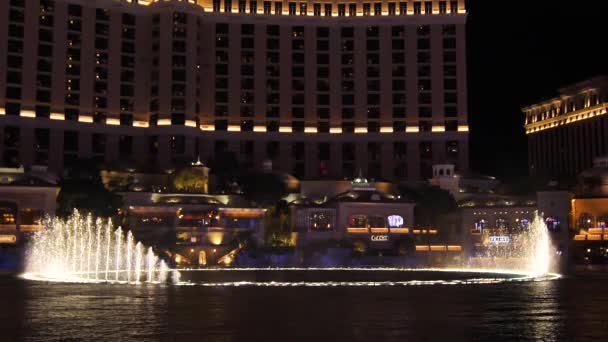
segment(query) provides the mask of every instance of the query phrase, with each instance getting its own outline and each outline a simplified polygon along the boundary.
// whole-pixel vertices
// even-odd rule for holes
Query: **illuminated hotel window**
[[[356,9],[357,5],[355,4],[349,4],[349,16],[356,16]]]
[[[365,16],[369,16],[371,13],[371,5],[368,3],[364,3],[363,6],[363,15]]]
[[[272,3],[269,1],[265,1],[264,0],[263,5],[264,14],[271,14],[271,9]]]
[[[428,1],[425,1],[424,4],[424,11],[426,15],[428,15],[432,14],[432,2]]]
[[[447,5],[446,1],[440,1],[439,4],[439,13],[442,14],[446,14],[447,12]]]
[[[388,14],[391,15],[395,15],[396,13],[396,4],[393,2],[389,2],[388,5]]]
[[[402,15],[406,15],[407,13],[407,3],[405,2],[399,2],[399,14]]]
[[[324,6],[325,16],[331,16],[332,14],[332,5],[330,4],[325,4]]]
[[[374,3],[374,15],[381,15],[382,13],[382,3]]]
[[[345,16],[346,12],[346,5],[344,4],[338,4],[338,16],[342,17]]]
[[[414,14],[421,14],[421,2],[417,1],[418,2],[414,2]]]
[[[317,3],[316,2],[313,6],[313,12],[314,16],[320,16],[321,14],[321,4]]]
[[[255,1],[250,1],[250,14],[256,14],[257,12],[257,1],[253,0]]]
[[[294,2],[290,2],[288,5],[289,15],[296,15],[296,3]]]
[[[450,1],[450,13],[457,13],[458,9],[457,6],[458,8],[458,2],[456,1]]]
[[[282,13],[282,2],[275,2],[275,15],[281,15]]]

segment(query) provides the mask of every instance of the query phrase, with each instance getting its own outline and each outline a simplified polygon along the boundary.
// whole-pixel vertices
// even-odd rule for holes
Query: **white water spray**
[[[147,248],[135,240],[131,232],[127,232],[127,239],[126,244],[123,232],[120,228],[113,232],[111,222],[105,222],[101,220],[93,220],[92,216],[82,217],[76,210],[73,215],[66,220],[54,219],[45,219],[44,224],[47,230],[37,233],[27,247],[26,273],[38,279],[44,279],[60,281],[89,281],[93,282],[110,281],[136,283],[143,281],[152,282],[162,282],[166,281],[169,270],[166,264],[156,256],[151,248]],[[109,279],[111,274],[115,275],[114,280]]]

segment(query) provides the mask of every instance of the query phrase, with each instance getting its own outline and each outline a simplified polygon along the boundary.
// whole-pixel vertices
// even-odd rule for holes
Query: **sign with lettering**
[[[403,227],[404,223],[404,220],[402,216],[398,215],[391,215],[387,217],[388,223],[388,224],[390,228],[399,228]]]
[[[0,235],[0,244],[15,244],[17,240],[17,239],[16,235],[12,235]]]
[[[510,241],[510,237],[508,236],[490,236],[489,238],[489,242],[492,243],[509,243]]]
[[[387,241],[389,240],[389,236],[387,235],[371,235],[371,241],[378,242]]]

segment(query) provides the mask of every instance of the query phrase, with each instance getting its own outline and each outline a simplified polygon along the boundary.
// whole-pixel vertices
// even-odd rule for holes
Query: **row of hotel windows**
[[[229,26],[225,24],[216,24],[215,117],[228,116],[229,86]],[[254,25],[244,23],[241,27],[242,38],[241,65],[240,69],[241,81],[240,88],[242,92],[240,101],[242,117],[253,117],[254,91],[254,50],[253,35],[255,31]],[[329,119],[329,108],[323,108],[330,105],[329,62],[329,40],[329,28],[319,26],[316,30],[317,36],[317,77],[316,94],[318,119]],[[290,109],[294,118],[303,118],[305,101],[304,84],[305,73],[304,27],[295,25],[292,29],[293,44],[291,58],[293,64],[291,72],[293,93],[291,103],[296,106]],[[444,25],[444,60],[443,73],[444,103],[452,105],[445,107],[445,117],[457,117],[456,66],[455,38],[449,36],[455,34],[455,25]],[[280,62],[279,38],[269,38],[267,43],[266,94],[265,101],[268,105],[266,117],[279,117],[280,87]],[[343,66],[341,73],[342,80],[340,90],[344,93],[341,97],[343,106],[351,106],[355,104],[354,63],[354,29],[350,27],[341,28],[343,44],[341,59]],[[419,43],[418,62],[418,104],[431,105],[431,70],[428,38],[419,39]],[[393,52],[392,57],[393,62],[392,81],[392,90],[400,92],[392,94],[392,104],[397,106],[406,104],[405,83],[405,65],[398,65],[405,62],[405,52]],[[378,52],[367,54],[367,92],[380,92],[379,68],[380,60]],[[376,46],[371,51],[377,51],[379,47],[378,34],[379,26],[369,26],[366,31],[368,37],[367,46]],[[380,105],[380,93],[370,93],[367,97],[367,105]],[[280,35],[279,25],[269,25],[266,34],[276,37]],[[419,107],[419,117],[431,117],[431,107]],[[395,37],[403,37],[404,26],[394,26],[391,33]],[[393,117],[405,117],[405,106],[393,109]],[[371,107],[368,111],[368,118],[379,118],[380,109]],[[418,27],[418,35],[424,37],[431,31],[428,25]],[[343,108],[342,118],[353,118],[354,108]],[[393,40],[393,47],[395,42],[404,43],[403,38]],[[404,49],[404,44],[398,44],[396,49]]]
[[[308,12],[308,2],[288,2],[288,15],[297,15],[332,16],[333,12],[332,4],[328,3],[313,3],[313,9],[312,14]],[[365,16],[376,15],[384,15],[382,2],[362,3],[362,14]],[[387,7],[387,11],[388,15],[406,15],[408,10],[407,2],[388,2]],[[417,1],[413,3],[413,14],[424,14],[428,15],[433,14],[433,3],[430,1]],[[263,13],[268,14],[283,15],[283,2],[263,1]],[[337,15],[341,17],[346,16],[357,16],[358,4],[354,3],[350,4],[337,4]],[[439,1],[438,14],[458,13],[458,1]],[[224,0],[222,5],[222,0],[213,0],[213,12],[221,12],[232,13],[232,0]],[[247,0],[238,0],[238,13],[247,13]],[[258,1],[249,1],[249,13],[253,14],[257,14]]]
[[[445,120],[442,125],[430,120],[424,120],[416,122],[417,128],[414,132],[449,131],[459,131],[460,124],[458,120]],[[213,130],[218,131],[234,131],[251,132],[257,126],[253,120],[242,120],[236,125],[231,125],[228,120],[217,119],[213,123]],[[343,121],[340,125],[341,133],[352,133],[357,131],[361,126],[352,121]],[[312,127],[304,121],[292,121],[288,126],[291,132],[305,132],[307,127]],[[279,132],[281,127],[286,126],[277,120],[270,120],[265,123],[264,127],[264,131],[271,132]],[[51,116],[50,107],[46,106],[36,106],[33,112],[35,117],[48,118]],[[412,126],[404,120],[392,121],[392,132],[404,132],[408,128]],[[315,122],[315,132],[322,133],[328,133],[335,124],[331,124],[327,121]],[[19,103],[7,103],[5,109],[6,115],[11,115],[18,116],[21,112]],[[185,125],[187,120],[184,114],[175,114],[170,116],[169,121],[170,125]],[[365,127],[367,133],[381,132],[383,127],[378,121],[368,121]],[[134,123],[132,115],[122,115],[121,113],[117,124],[125,126],[132,126]],[[70,121],[79,121],[78,110],[71,110],[65,112],[63,119]],[[149,123],[150,126],[159,126],[159,120],[158,113],[150,116]],[[101,123],[105,121],[105,113],[96,112],[93,122]],[[328,119],[328,114],[320,114],[320,119]],[[200,125],[198,119],[192,120],[195,127]],[[349,112],[347,120],[354,118],[354,113]],[[232,126],[238,127],[238,129],[231,129]]]
[[[393,158],[397,160],[406,160],[408,153],[408,142],[383,143],[377,142],[367,142],[368,157],[372,160],[379,159],[382,144],[392,145]],[[4,126],[4,150],[19,150],[23,144],[20,127],[15,126]],[[48,152],[51,146],[51,129],[37,128],[34,131],[34,145],[36,150]],[[81,147],[79,141],[79,131],[63,131],[63,152],[77,152]],[[92,134],[91,143],[91,150],[93,154],[102,154],[106,153],[107,135],[103,134]],[[170,146],[172,154],[182,154],[186,152],[186,137],[182,135],[170,136]],[[282,142],[292,146],[291,157],[297,160],[302,160],[305,156],[305,142]],[[433,159],[433,142],[424,141],[419,143],[418,150],[422,159]],[[316,145],[318,149],[317,157],[321,160],[330,161],[331,149],[331,144],[323,142],[309,145]],[[356,143],[341,143],[343,160],[355,160]],[[132,150],[133,136],[119,136],[119,144],[122,154],[130,154]],[[266,143],[266,156],[272,159],[278,157],[281,142],[273,141]],[[459,153],[459,141],[445,141],[445,154],[449,157],[457,157]],[[255,141],[243,140],[240,144],[240,153],[249,155],[253,153]],[[147,152],[158,153],[158,136],[147,136],[148,144]],[[226,150],[228,145],[227,141],[219,140],[214,142],[214,152],[218,154]],[[53,144],[59,143],[53,140]]]
[[[53,44],[54,10],[54,1],[42,0],[40,4],[38,39],[38,48],[36,100],[40,105],[36,107],[37,115],[49,117],[50,113],[50,106],[43,104],[51,102]],[[80,80],[81,42],[82,20],[82,9],[81,5],[69,4],[68,9],[66,52],[66,61],[65,106],[66,118],[77,119],[78,109],[70,106],[80,106],[81,101],[80,94],[81,84]],[[20,1],[11,2],[7,64],[7,80],[6,99],[13,100],[21,100],[21,72],[23,68],[23,62],[24,14],[24,9]],[[135,16],[128,14],[122,14],[122,53],[120,57],[121,65],[120,105],[121,117],[128,117],[132,119],[134,89],[135,41]],[[95,58],[96,62],[94,86],[95,92],[95,108],[106,108],[107,104],[106,94],[108,90],[107,79],[109,16],[106,10],[97,9],[96,22]]]
[[[134,72],[128,69],[134,66],[133,42],[127,41],[128,49],[123,48],[123,54],[121,60],[122,66],[126,69],[121,72],[121,79],[120,94],[121,123],[128,125],[132,123],[133,100],[131,98],[134,92]],[[96,93],[94,104],[97,109],[107,109],[107,100],[105,96],[107,92],[107,69],[103,67],[107,62],[107,39],[102,33],[107,31],[107,25],[104,21],[108,19],[107,14],[97,16],[99,22],[97,26],[101,25],[106,28],[100,30],[101,37],[97,40],[105,43],[96,44],[96,54],[97,62],[95,87]],[[80,49],[68,48],[69,61],[67,66],[68,74],[73,76],[68,79],[67,84],[66,106],[79,105],[80,101],[79,91],[80,87],[80,81],[78,77],[80,70],[78,63],[80,59]],[[39,68],[38,82],[41,87],[50,89],[39,89],[36,94],[37,102],[50,102],[51,67],[50,62],[41,58],[38,64]],[[9,86],[6,92],[7,98],[11,100],[21,100],[21,87]],[[10,83],[20,81],[20,70],[9,71],[6,76]],[[9,65],[20,69],[22,61],[19,56],[9,55]],[[185,109],[185,100],[177,98],[172,100],[172,110]],[[446,78],[443,83],[446,90],[455,90],[457,80]],[[131,39],[134,35],[134,28],[126,26],[123,31],[123,39]],[[173,124],[182,124],[185,120],[185,114],[176,114],[171,116]],[[419,102],[425,104],[430,103],[430,93],[419,93],[418,98]],[[65,108],[67,120],[77,117],[77,108]],[[50,111],[49,106],[39,105],[36,111],[42,116],[48,116]],[[405,94],[396,94],[393,98],[393,104],[405,104]],[[456,93],[445,93],[444,99],[446,103],[456,103]],[[424,90],[430,90],[430,80],[419,80],[418,88]],[[420,117],[431,117],[430,107],[421,107],[419,111]],[[444,75],[450,76],[455,74],[455,66],[444,65]],[[104,122],[106,114],[102,111],[97,111],[94,116],[95,122]],[[379,103],[379,94],[369,94],[368,103],[373,105]],[[373,91],[379,91],[379,81],[371,80],[368,84],[368,88]],[[405,108],[394,108],[393,117],[405,117]],[[455,59],[455,51],[444,51],[444,58],[447,62]],[[395,90],[405,89],[405,81],[397,79],[393,84]],[[445,107],[445,115],[449,117],[456,116],[456,107]],[[430,61],[429,53],[424,52],[418,52],[419,62]],[[424,66],[419,67],[419,76],[430,75],[430,66]],[[228,112],[226,106],[216,106],[216,116],[222,116]],[[123,15],[123,24],[128,25],[134,24],[135,20],[133,16]],[[329,104],[329,94],[323,94],[318,97],[320,104]],[[354,103],[354,95],[350,94],[342,97],[344,104]],[[378,27],[371,27],[366,31],[369,37],[377,36]],[[444,25],[444,34],[450,34],[454,32],[454,25]],[[370,108],[368,113],[371,118],[377,117],[379,112],[378,108]],[[346,91],[354,89],[354,81],[345,81],[346,88],[342,87]],[[417,30],[420,35],[428,34],[428,26],[422,26]],[[216,79],[216,85],[227,87],[227,79]],[[279,93],[269,95],[270,103],[278,102]],[[280,108],[276,107],[271,107],[269,117],[276,116]],[[350,108],[344,108],[343,117],[348,118],[349,114],[355,112]],[[292,102],[302,103],[304,94],[298,94]],[[228,98],[219,91],[216,95],[216,102],[222,102],[221,98]],[[275,83],[270,80],[271,90],[278,91],[278,79]],[[186,85],[177,83],[171,87],[175,90],[184,89]],[[156,111],[159,103],[152,100],[150,107],[151,111]],[[252,84],[253,78],[242,81],[243,88],[248,89],[247,84]],[[452,42],[443,44],[449,48],[455,46],[452,38],[445,38]],[[294,75],[304,76],[303,66],[302,65]],[[403,53],[393,55],[393,59],[404,60]],[[304,58],[304,54],[294,55],[294,62]],[[378,60],[377,55],[370,54],[368,62]],[[303,112],[303,108],[293,108],[293,113],[298,117],[297,113]],[[353,28],[345,28],[342,32],[346,37]],[[349,60],[352,65],[353,56],[343,55],[343,59]],[[393,27],[393,33],[402,31],[403,27]],[[245,96],[246,102],[253,102],[253,96]],[[320,113],[327,112],[329,108],[319,108]],[[72,10],[69,12],[79,16],[80,11]],[[295,36],[303,34],[303,29],[296,32]],[[404,76],[405,73],[398,72],[395,77]],[[181,70],[182,78],[185,81],[185,71]],[[245,114],[252,113],[252,110],[243,110]],[[348,70],[343,71],[343,76],[349,74]],[[321,36],[326,28],[320,28]],[[198,114],[199,107],[197,102],[196,110]],[[174,82],[181,79],[174,77]],[[180,74],[174,70],[173,75]],[[40,57],[51,57],[44,54]],[[70,41],[78,41],[77,37]],[[228,26],[219,24],[218,27]],[[427,44],[422,44],[423,49]],[[177,20],[178,23],[185,20]],[[254,25],[243,25],[249,27]],[[177,55],[175,57],[186,57]],[[155,119],[150,122],[154,124]],[[350,72],[351,77],[354,72]]]

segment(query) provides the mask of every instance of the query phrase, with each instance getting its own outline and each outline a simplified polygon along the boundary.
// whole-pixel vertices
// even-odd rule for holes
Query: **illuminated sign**
[[[371,235],[371,241],[377,241],[375,242],[383,241],[387,241],[389,240],[389,236],[387,235]]]
[[[489,242],[492,243],[509,243],[510,241],[510,237],[508,236],[490,236],[489,238]]]
[[[388,224],[390,228],[399,228],[403,227],[404,223],[404,220],[402,216],[396,215],[391,215],[387,217],[388,221]]]
[[[0,244],[14,244],[16,243],[17,239],[16,235],[0,235]]]

